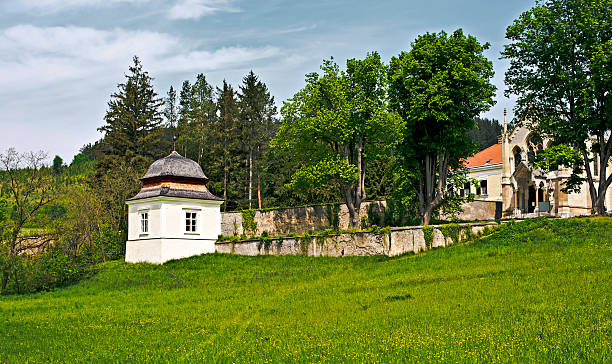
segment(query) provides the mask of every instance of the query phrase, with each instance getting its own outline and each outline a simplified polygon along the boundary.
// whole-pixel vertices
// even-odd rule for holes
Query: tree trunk
[[[9,276],[5,271],[2,276],[1,289],[1,291],[4,291],[6,289],[8,281]]]
[[[224,170],[223,189],[223,200],[225,201],[224,206],[224,211],[227,211],[227,165],[226,167],[227,162],[224,162]]]
[[[261,193],[261,184],[260,173],[261,175],[260,168],[260,163],[258,163],[257,170],[257,192],[258,204],[258,208],[261,209],[262,208]],[[258,154],[259,157],[260,148],[260,146],[257,146],[257,150]],[[260,157],[257,159],[260,160]]]
[[[253,170],[252,166],[253,156],[253,148],[251,148],[249,154],[249,182],[248,191],[249,209],[253,208],[252,207],[252,180]]]
[[[427,207],[423,213],[421,217],[421,225],[425,226],[426,225],[430,225],[432,214],[432,210],[434,210],[430,207]]]

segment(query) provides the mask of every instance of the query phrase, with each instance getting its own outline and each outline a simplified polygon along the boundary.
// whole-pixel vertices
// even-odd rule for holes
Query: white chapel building
[[[177,259],[215,251],[215,242],[221,232],[221,219],[220,206],[224,201],[210,193],[206,186],[208,179],[204,174],[199,164],[174,152],[154,162],[142,178],[143,186],[135,196],[127,200],[128,210],[128,236],[125,261],[130,263],[145,262],[160,264],[172,259]]]

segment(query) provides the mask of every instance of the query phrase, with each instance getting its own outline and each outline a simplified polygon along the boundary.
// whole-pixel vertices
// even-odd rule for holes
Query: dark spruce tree
[[[244,141],[244,149],[247,155],[245,163],[248,167],[248,185],[247,192],[249,209],[253,207],[253,188],[254,180],[257,185],[257,207],[262,208],[261,185],[261,156],[269,141],[278,128],[274,117],[277,112],[273,97],[268,90],[267,86],[259,80],[252,70],[244,78],[238,95],[240,112],[241,126],[242,137]]]
[[[97,174],[104,173],[118,163],[124,163],[143,171],[153,160],[162,156],[167,150],[168,141],[163,139],[162,116],[160,109],[163,104],[163,100],[159,98],[152,85],[152,79],[147,72],[143,70],[142,65],[138,57],[134,56],[132,65],[129,69],[129,74],[125,75],[126,81],[118,85],[118,91],[111,95],[111,99],[108,103],[108,109],[104,118],[105,125],[97,129],[105,134],[102,141],[104,153],[97,164]]]
[[[210,151],[214,158],[211,168],[211,176],[214,170],[220,175],[215,181],[210,183],[212,191],[219,191],[222,195],[225,202],[223,206],[224,211],[237,208],[241,196],[240,192],[241,188],[241,175],[243,174],[241,162],[241,140],[238,125],[240,116],[235,92],[231,85],[224,80],[222,88],[217,88],[217,102],[218,118],[216,127],[211,130],[211,136]]]
[[[190,108],[192,96],[192,87],[189,81],[185,80],[182,85],[179,97],[179,102],[177,126],[177,133],[178,141],[177,148],[182,152],[185,157],[187,157],[188,132],[189,128],[189,122]]]
[[[176,101],[176,92],[171,85],[166,98],[164,101],[165,107],[163,112],[166,122],[166,127],[173,131],[176,128],[178,119],[178,111]]]
[[[498,136],[500,136],[502,131],[502,127],[496,119],[480,118],[478,117],[475,119],[477,124],[477,128],[470,130],[467,134],[476,144],[476,152],[483,150],[497,143],[498,139]]]
[[[207,81],[203,74],[196,75],[196,82],[193,84],[191,92],[191,100],[189,113],[188,134],[193,141],[197,141],[197,163],[204,165],[211,162],[210,158],[206,158],[211,154],[204,155],[204,148],[207,143],[216,120],[216,105],[214,99],[214,89]]]

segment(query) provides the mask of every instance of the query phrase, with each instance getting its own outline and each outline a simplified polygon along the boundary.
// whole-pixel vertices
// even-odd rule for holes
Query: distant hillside
[[[468,132],[468,136],[476,143],[477,147],[476,152],[480,151],[487,148],[492,145],[496,144],[499,136],[500,136],[503,128],[496,119],[478,118],[476,119],[478,126],[478,128]]]
[[[142,361],[313,362],[392,362],[407,360],[418,362],[450,361],[455,362],[611,362],[612,356],[610,333],[612,322],[611,304],[612,218],[558,220],[536,219],[504,226],[496,232],[473,242],[396,258],[372,257],[316,258],[304,256],[258,256],[206,255],[155,266],[146,264],[130,265],[117,261],[105,264],[96,276],[77,285],[50,293],[0,297],[0,359],[4,362],[81,362]]]

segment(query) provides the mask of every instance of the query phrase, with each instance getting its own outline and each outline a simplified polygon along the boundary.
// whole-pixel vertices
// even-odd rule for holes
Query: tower
[[[177,259],[215,251],[215,242],[221,232],[221,219],[220,206],[224,201],[211,194],[206,186],[208,179],[197,162],[183,157],[174,150],[171,154],[152,163],[145,175],[141,179],[143,185],[140,191],[125,202],[128,206],[128,236],[125,261],[130,263],[145,262],[160,264],[172,259]]]
[[[509,215],[515,207],[513,204],[513,191],[511,177],[510,152],[510,137],[508,133],[507,122],[506,115],[507,117],[507,112],[504,107],[504,118],[502,140],[502,158],[503,164],[501,185],[502,183],[502,215]]]

